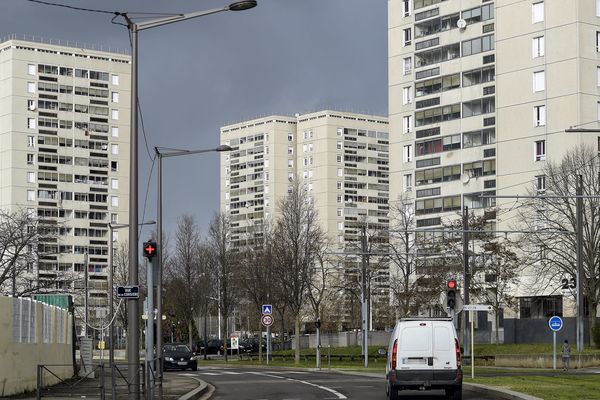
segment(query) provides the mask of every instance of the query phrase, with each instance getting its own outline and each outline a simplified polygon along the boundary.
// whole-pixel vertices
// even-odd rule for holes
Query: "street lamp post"
[[[257,0],[242,0],[220,8],[205,11],[195,12],[159,18],[139,23],[133,22],[127,13],[121,13],[127,24],[131,37],[132,56],[131,64],[130,153],[129,207],[129,225],[137,227],[138,223],[138,32],[144,30],[225,11],[240,11],[252,8],[257,5]],[[131,400],[139,400],[139,373],[136,367],[139,361],[139,300],[128,300],[128,325],[130,332],[127,337],[127,351],[128,363],[135,368],[128,368],[129,396]],[[138,234],[137,229],[130,229],[129,236],[129,285],[138,285]]]
[[[214,152],[224,152],[233,150],[229,145],[222,145],[211,149],[187,150],[173,150],[166,152],[161,152],[160,147],[155,147],[155,154],[158,159],[157,188],[157,244],[159,249],[162,249],[162,162],[163,158],[165,158]],[[157,259],[157,274],[158,278],[157,287],[157,311],[158,315],[157,320],[157,338],[156,340],[157,346],[158,372],[159,380],[162,380],[162,366],[163,362],[162,357],[162,293],[162,250]]]
[[[109,274],[108,278],[109,280],[108,284],[109,296],[109,319],[110,323],[109,330],[109,365],[111,369],[111,387],[113,391],[113,399],[116,399],[116,394],[115,392],[113,368],[114,362],[114,306],[114,266],[113,231],[130,226],[127,224],[116,224],[108,223],[109,231]],[[149,225],[156,224],[156,221],[148,221],[139,225]]]

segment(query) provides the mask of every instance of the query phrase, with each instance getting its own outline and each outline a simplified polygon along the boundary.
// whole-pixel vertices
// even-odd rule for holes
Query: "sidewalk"
[[[163,374],[163,400],[194,400],[198,398],[207,391],[208,385],[203,381],[197,378],[192,374],[179,371],[167,372]],[[76,384],[72,381],[68,383],[62,383],[46,388],[42,395],[44,399],[63,400],[79,398],[92,399],[101,399],[101,387],[102,383],[99,376],[92,379],[86,379]],[[112,400],[111,382],[110,371],[104,376],[104,396],[105,400]],[[128,394],[122,380],[117,382],[117,399],[128,399]],[[36,393],[34,392],[25,395],[10,397],[10,399],[35,400]],[[155,387],[154,398],[158,400],[158,387]],[[141,393],[140,399],[145,399],[144,393]]]

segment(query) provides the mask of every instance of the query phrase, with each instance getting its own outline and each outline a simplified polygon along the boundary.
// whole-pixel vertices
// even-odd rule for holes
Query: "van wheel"
[[[462,400],[462,388],[457,388],[459,389],[447,389],[445,390],[446,394],[446,397],[450,400]]]
[[[387,397],[390,400],[399,400],[399,390],[396,388],[390,387],[390,385],[388,383],[386,391]]]

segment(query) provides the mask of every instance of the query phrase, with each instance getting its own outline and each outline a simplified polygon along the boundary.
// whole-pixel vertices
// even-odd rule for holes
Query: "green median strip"
[[[504,388],[538,397],[547,400],[591,400],[600,398],[600,380],[598,376],[590,375],[576,375],[567,374],[558,376],[541,376],[535,375],[513,376],[491,377],[476,377],[473,381],[469,378],[463,382],[482,384],[487,386]]]

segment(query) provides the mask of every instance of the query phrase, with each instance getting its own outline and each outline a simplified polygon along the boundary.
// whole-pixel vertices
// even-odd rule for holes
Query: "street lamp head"
[[[241,0],[243,1],[238,1],[230,4],[227,8],[231,11],[241,11],[253,8],[257,6],[257,1],[255,0]]]
[[[222,152],[231,151],[234,149],[228,145],[221,145],[216,148],[217,153],[218,152]]]

